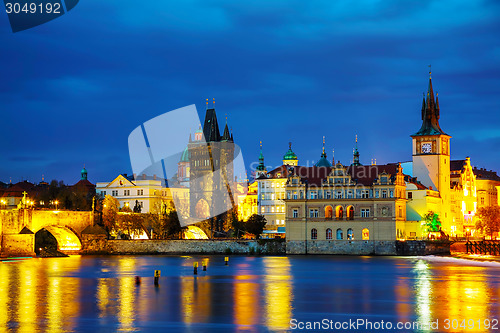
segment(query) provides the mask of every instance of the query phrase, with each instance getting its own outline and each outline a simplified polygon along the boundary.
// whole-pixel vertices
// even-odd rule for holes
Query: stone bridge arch
[[[73,253],[78,252],[82,250],[82,243],[80,238],[78,234],[68,226],[58,225],[49,225],[41,228],[39,230],[33,231],[34,234],[43,229],[44,229],[51,233],[57,241],[57,247],[58,251],[65,253]]]

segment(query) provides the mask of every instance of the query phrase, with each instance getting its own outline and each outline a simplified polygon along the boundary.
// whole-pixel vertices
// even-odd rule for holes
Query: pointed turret
[[[208,109],[208,98],[207,100],[207,107],[204,125],[203,128],[203,132],[206,142],[220,142],[221,138],[217,118],[215,110],[215,100],[213,103],[213,107]]]
[[[323,145],[321,157],[315,165],[315,166],[320,167],[331,167],[331,165],[329,161],[328,162],[327,157],[325,149],[325,138],[323,135]]]
[[[423,123],[420,129],[414,136],[430,135],[436,135],[445,134],[440,127],[439,122],[440,115],[439,114],[439,103],[437,99],[437,94],[435,100],[432,83],[431,71],[429,71],[429,81],[427,95],[422,106],[422,119]]]
[[[232,141],[231,137],[227,123],[227,121],[225,127],[223,134],[222,141]]]
[[[360,155],[358,149],[357,143],[358,139],[356,134],[355,145],[355,149],[353,151],[353,163],[351,165],[355,166],[359,166],[363,165],[359,162],[359,157]]]
[[[264,158],[262,148],[262,141],[260,141],[260,151],[259,160],[259,164],[256,168],[256,177],[258,178],[261,174],[265,174],[267,170],[266,169],[264,162]]]

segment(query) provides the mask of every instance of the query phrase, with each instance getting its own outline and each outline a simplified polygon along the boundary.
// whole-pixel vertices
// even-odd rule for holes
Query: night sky
[[[102,1],[82,0],[72,11],[53,21],[23,32],[12,33],[5,13],[0,13],[0,105],[2,129],[0,133],[0,181],[15,182],[25,179],[38,183],[44,174],[46,180],[57,179],[73,185],[79,180],[81,167],[85,164],[91,182],[110,181],[120,173],[132,173],[126,140],[131,131],[144,122],[167,111],[195,103],[202,120],[205,114],[205,98],[215,98],[219,123],[223,126],[226,113],[237,144],[241,146],[247,167],[258,158],[261,139],[267,168],[279,165],[290,140],[302,166],[319,159],[324,135],[329,160],[335,148],[335,158],[345,164],[350,163],[356,133],[362,164],[369,164],[374,157],[378,164],[411,160],[411,135],[420,128],[422,93],[427,90],[429,65],[431,63],[434,91],[439,93],[442,129],[451,136],[451,159],[470,157],[473,165],[500,172],[500,1],[483,1],[389,1],[302,1],[233,1],[184,0],[180,1]]]

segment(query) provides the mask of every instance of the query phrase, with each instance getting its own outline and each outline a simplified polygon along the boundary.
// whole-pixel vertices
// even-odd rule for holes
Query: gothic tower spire
[[[437,93],[435,99],[432,82],[431,71],[429,71],[429,81],[427,94],[425,98],[422,105],[422,125],[419,131],[414,136],[431,135],[436,135],[445,134],[440,127],[439,122],[440,115],[439,114],[439,103],[437,99]]]

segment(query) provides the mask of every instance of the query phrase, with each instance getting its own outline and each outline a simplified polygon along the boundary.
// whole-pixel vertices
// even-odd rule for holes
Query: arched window
[[[353,231],[350,227],[347,231],[347,238],[348,240],[352,240],[354,239],[353,232]]]
[[[317,229],[313,228],[312,230],[311,228],[311,239],[313,239],[313,240],[317,239]]]
[[[352,206],[348,206],[347,209],[347,220],[354,220],[354,207]]]
[[[336,234],[336,239],[338,240],[342,240],[343,238],[343,233],[342,229],[338,228],[340,229],[337,229]]]
[[[331,240],[332,238],[332,231],[329,227],[327,230],[326,228],[326,238],[327,240]]]
[[[332,219],[333,215],[333,208],[330,206],[326,206],[325,209],[325,218],[328,219]]]
[[[368,228],[364,228],[362,231],[362,239],[365,240],[369,240],[369,230]]]
[[[336,219],[338,220],[342,220],[343,218],[343,210],[342,206],[337,206],[336,209]]]

